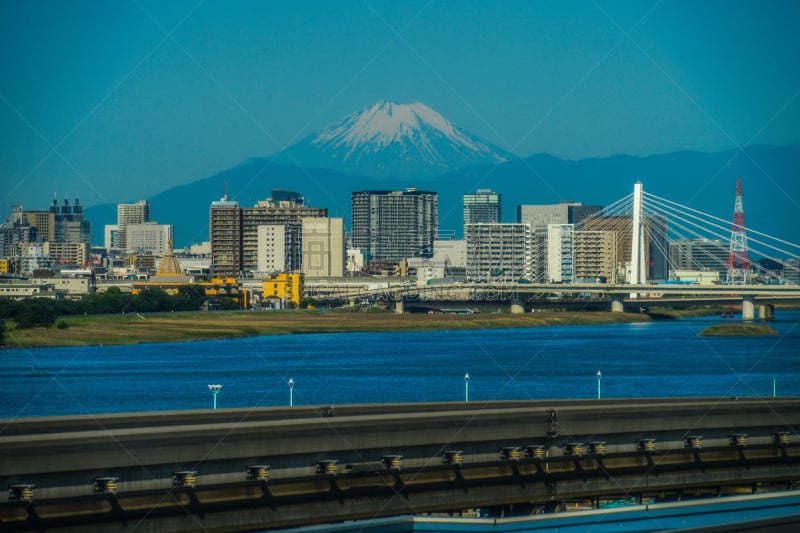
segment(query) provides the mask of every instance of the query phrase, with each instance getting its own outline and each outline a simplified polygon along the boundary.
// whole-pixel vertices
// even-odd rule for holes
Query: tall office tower
[[[466,225],[472,223],[499,223],[501,216],[501,195],[489,189],[478,189],[474,194],[465,194],[463,198],[464,206],[464,224],[466,232]]]
[[[81,243],[89,246],[91,242],[91,226],[89,221],[85,220],[80,202],[77,198],[71,204],[68,198],[64,199],[63,205],[59,206],[57,198],[55,196],[48,211],[23,211],[23,217],[27,223],[36,228],[36,239],[40,242]]]
[[[327,209],[304,206],[303,197],[290,191],[274,190],[272,198],[260,201],[254,207],[240,208],[237,202],[229,201],[226,196],[219,201],[212,202],[210,213],[210,237],[212,252],[212,275],[219,276],[224,275],[237,276],[242,272],[259,272],[259,246],[263,252],[265,244],[259,238],[259,226],[291,226],[288,230],[292,247],[288,252],[288,258],[298,258],[289,262],[292,270],[298,269],[302,251],[301,230],[302,219],[308,217],[327,217]]]
[[[571,283],[573,278],[573,247],[572,236],[574,228],[573,224],[548,224],[547,229],[547,281],[551,283]]]
[[[718,272],[721,280],[727,275],[729,248],[728,244],[718,240],[695,239],[693,240],[673,240],[669,242],[669,264],[672,270],[682,270],[712,272]]]
[[[211,249],[211,275],[215,277],[228,275],[237,276],[242,270],[242,211],[239,206],[238,202],[228,200],[226,195],[219,200],[211,202],[209,218],[209,237]]]
[[[344,276],[346,264],[345,247],[344,220],[340,218],[320,218],[302,218],[302,270],[306,277],[340,277]]]
[[[394,262],[413,257],[432,257],[438,226],[438,193],[409,188],[405,191],[361,191],[352,193],[352,244],[354,248],[365,250],[370,261],[381,261]]]
[[[484,223],[466,225],[466,276],[468,280],[479,281],[515,282],[522,280],[530,280],[535,268],[534,245],[534,236],[529,224],[520,224]]]
[[[663,216],[651,215],[643,219],[645,263],[648,267],[647,280],[665,280],[668,276],[668,267],[669,245],[667,238],[667,221]],[[617,233],[617,259],[621,266],[631,261],[632,226],[633,220],[631,215],[617,215],[613,216],[596,216],[584,220],[582,226],[585,231],[613,231]]]
[[[597,282],[610,283],[617,283],[617,233],[613,231],[573,231],[572,236],[573,268],[573,283],[593,283]]]
[[[126,229],[129,224],[141,224],[151,221],[151,213],[149,203],[145,200],[141,200],[134,204],[118,204],[117,211],[117,232],[118,230],[117,244],[121,250],[127,250],[127,246]]]
[[[547,225],[552,224],[572,224],[575,229],[582,229],[583,221],[598,213],[602,210],[602,206],[584,205],[579,202],[562,202],[558,204],[526,205],[517,205],[516,212],[516,222],[530,224],[533,230],[536,240],[537,269],[533,276],[532,281],[541,282],[548,282],[547,266],[548,262],[547,251]]]

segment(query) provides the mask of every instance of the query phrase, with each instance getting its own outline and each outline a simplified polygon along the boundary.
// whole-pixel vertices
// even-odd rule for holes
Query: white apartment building
[[[270,224],[257,226],[257,273],[266,274],[280,272],[292,272],[300,269],[300,249],[298,243],[301,237],[301,226],[297,224]]]
[[[533,232],[529,224],[479,223],[466,225],[466,279],[472,281],[481,281],[514,282],[522,280],[530,280],[535,268],[534,243]]]
[[[573,253],[572,236],[574,227],[573,224],[548,224],[547,229],[547,267],[546,274],[548,283],[571,283],[573,279]]]

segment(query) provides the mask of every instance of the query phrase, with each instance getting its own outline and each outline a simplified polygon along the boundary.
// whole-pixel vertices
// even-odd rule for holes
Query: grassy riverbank
[[[163,314],[67,317],[59,320],[61,327],[46,328],[14,329],[13,324],[6,330],[5,343],[7,348],[128,344],[156,342],[171,342],[306,333],[374,332],[438,330],[458,330],[625,323],[650,321],[649,316],[642,314],[600,312],[585,313],[559,312],[542,312],[514,315],[508,313],[460,315],[436,314],[410,314],[398,315],[388,312],[361,312],[355,309],[330,311],[173,313]]]

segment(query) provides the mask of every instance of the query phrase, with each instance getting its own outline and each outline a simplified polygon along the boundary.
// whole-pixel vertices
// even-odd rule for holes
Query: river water
[[[486,400],[596,398],[598,393],[597,371],[601,371],[600,390],[602,397],[748,396],[800,396],[800,311],[777,311],[772,327],[780,333],[775,337],[719,338],[698,337],[697,333],[708,325],[733,320],[715,317],[635,324],[551,327],[499,330],[392,333],[315,334],[259,337],[232,340],[74,348],[0,349],[0,418],[211,408],[213,399],[208,384],[222,384],[217,400],[219,408],[289,405],[291,378],[295,384],[290,394],[295,405],[439,401]]]

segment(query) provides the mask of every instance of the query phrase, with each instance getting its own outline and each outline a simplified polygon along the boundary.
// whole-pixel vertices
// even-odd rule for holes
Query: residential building
[[[669,246],[667,238],[667,226],[666,219],[661,216],[655,215],[643,218],[644,247],[645,263],[648,267],[646,279],[655,281],[668,279],[668,268]],[[615,215],[613,216],[597,216],[584,220],[582,225],[584,230],[593,231],[613,231],[617,233],[617,261],[623,265],[631,261],[632,215]]]
[[[614,283],[618,282],[617,269],[618,264],[617,255],[617,232],[611,231],[572,231],[573,270],[573,283],[593,283],[597,282]]]
[[[483,223],[466,225],[466,279],[472,281],[485,281],[514,282],[531,279],[535,266],[533,233],[530,225],[524,224]]]
[[[573,278],[573,250],[572,237],[574,226],[571,224],[547,224],[547,281],[550,283],[571,283]]]
[[[89,247],[87,243],[79,242],[71,242],[49,241],[42,244],[42,252],[43,256],[53,258],[54,264],[65,265],[75,265],[82,266],[87,263],[89,254]]]
[[[315,217],[302,219],[302,264],[301,269],[306,277],[339,277],[344,276],[346,266],[344,220],[339,218]]]
[[[212,202],[210,213],[211,268],[213,276],[230,275],[237,275],[241,272],[260,272],[259,263],[259,246],[262,254],[266,253],[264,243],[259,237],[259,226],[267,226],[274,225],[291,226],[288,233],[293,249],[288,251],[284,263],[291,270],[299,270],[302,253],[302,219],[309,217],[327,217],[327,209],[305,206],[302,197],[298,193],[277,189],[273,191],[273,197],[259,202],[254,207],[244,208],[224,197],[219,201]]]
[[[386,262],[395,262],[412,257],[431,257],[438,227],[438,193],[410,188],[404,191],[361,191],[352,193],[352,244],[354,248],[365,250],[369,261]]]
[[[300,247],[301,235],[301,228],[296,224],[265,224],[257,226],[258,245],[257,264],[255,271],[262,275],[281,272],[292,272],[300,269],[302,251]]]
[[[516,222],[530,225],[534,234],[535,242],[536,269],[533,275],[532,281],[544,283],[550,281],[547,270],[548,262],[548,254],[547,227],[551,224],[572,224],[574,228],[581,229],[583,221],[600,212],[603,207],[594,205],[584,205],[579,202],[564,201],[558,204],[517,205]]]
[[[211,249],[211,275],[215,277],[227,275],[238,275],[243,271],[242,256],[242,211],[239,206],[238,202],[228,200],[226,195],[219,200],[212,202],[210,207],[209,226]]]

